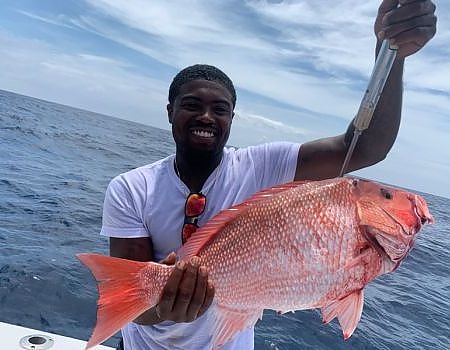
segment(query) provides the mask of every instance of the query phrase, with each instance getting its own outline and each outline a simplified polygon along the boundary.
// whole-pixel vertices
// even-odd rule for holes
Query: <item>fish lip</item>
[[[429,224],[433,224],[435,221],[434,217],[427,210],[423,211],[425,205],[426,210],[426,204],[422,198],[416,195],[414,195],[409,198],[412,203],[414,208],[414,212],[418,219],[421,225]],[[419,230],[422,227],[420,226]]]

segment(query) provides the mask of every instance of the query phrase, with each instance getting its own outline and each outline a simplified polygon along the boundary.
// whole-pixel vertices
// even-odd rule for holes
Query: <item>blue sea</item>
[[[99,235],[104,194],[107,184],[115,175],[136,167],[153,162],[173,152],[174,144],[168,131],[0,90],[0,321],[87,340],[94,326],[97,294],[94,282],[90,274],[74,257],[77,252],[96,252],[108,254],[108,241]],[[450,199],[423,193],[437,222],[423,229],[415,248],[395,273],[383,276],[370,284],[365,291],[365,304],[361,321],[355,333],[348,341],[344,341],[336,320],[329,325],[322,324],[319,310],[301,311],[280,316],[268,311],[256,327],[256,349],[277,350],[318,349],[367,349],[388,350],[431,349],[450,350]],[[117,335],[104,344],[115,347],[118,339]]]

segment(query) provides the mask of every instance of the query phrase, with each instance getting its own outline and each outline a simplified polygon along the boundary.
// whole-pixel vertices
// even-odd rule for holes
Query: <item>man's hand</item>
[[[162,292],[159,303],[155,307],[155,312],[160,320],[169,320],[177,322],[191,322],[202,315],[212,303],[215,291],[213,286],[208,280],[208,273],[205,267],[200,265],[200,258],[194,257],[188,262],[181,261],[177,263]],[[176,253],[172,253],[159,263],[170,265],[176,264]]]
[[[380,6],[374,27],[375,33],[380,41],[384,39],[389,39],[391,43],[398,47],[397,58],[404,58],[415,53],[419,50],[435,35],[437,18],[435,14],[436,5],[430,0],[383,0]]]

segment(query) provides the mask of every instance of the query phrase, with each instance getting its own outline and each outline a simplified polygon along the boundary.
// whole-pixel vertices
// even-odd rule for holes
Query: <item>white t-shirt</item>
[[[102,235],[111,237],[124,238],[151,237],[156,261],[165,258],[170,252],[175,251],[181,246],[181,231],[184,220],[184,211],[185,201],[190,192],[186,185],[179,179],[174,170],[174,154],[164,159],[117,176],[111,181],[106,192],[103,213]],[[258,191],[277,184],[288,182],[294,179],[300,144],[278,142],[238,149],[225,148],[221,162],[208,178],[201,191],[206,197],[206,208],[199,220],[200,227],[220,211],[243,201]],[[122,329],[125,350],[194,350],[211,348],[211,324],[207,322],[207,313],[211,311],[211,307],[203,316],[190,323],[176,323],[168,321],[146,327],[131,322]],[[252,328],[240,333],[231,341],[223,346],[220,350],[252,350],[254,333]]]

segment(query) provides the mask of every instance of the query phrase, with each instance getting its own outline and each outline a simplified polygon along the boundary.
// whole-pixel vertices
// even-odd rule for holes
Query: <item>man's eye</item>
[[[216,114],[220,114],[221,115],[225,114],[229,114],[229,109],[228,109],[224,107],[217,107],[214,109]]]
[[[186,103],[182,105],[183,108],[191,111],[198,110],[199,107],[198,104],[192,103]]]

